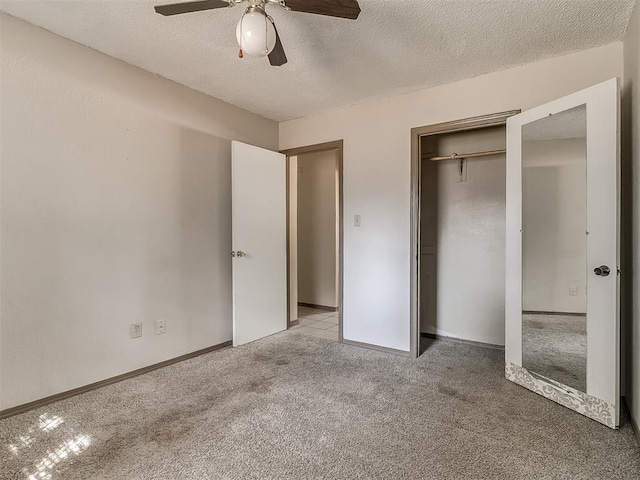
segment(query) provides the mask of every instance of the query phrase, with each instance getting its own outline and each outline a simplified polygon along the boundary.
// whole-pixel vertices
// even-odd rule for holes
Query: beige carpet
[[[640,451],[627,422],[620,431],[610,430],[503,379],[503,351],[444,341],[432,343],[419,360],[411,360],[288,332],[236,349],[230,348],[206,355],[0,422],[0,479],[330,479],[639,479]]]

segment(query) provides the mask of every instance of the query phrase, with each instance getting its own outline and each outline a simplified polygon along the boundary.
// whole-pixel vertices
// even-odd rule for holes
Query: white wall
[[[336,176],[337,158],[335,150],[298,155],[297,188],[298,195],[297,222],[298,302],[334,308],[338,306],[336,279],[337,256],[336,251],[336,215],[337,201]]]
[[[625,322],[624,334],[627,361],[626,376],[626,396],[633,416],[637,425],[640,424],[640,247],[640,175],[640,4],[636,4],[624,42],[624,111],[625,147],[623,157],[626,169],[623,178],[625,190],[625,205],[629,210],[629,214],[624,213],[625,225],[623,231],[627,240],[623,270],[623,280],[627,281],[626,298],[629,303],[624,304]]]
[[[231,235],[230,138],[277,150],[277,123],[178,85],[10,17],[1,14],[1,218],[0,410],[231,340]],[[129,340],[129,324],[143,321],[143,338]],[[154,336],[153,321],[165,318],[167,334]]]
[[[523,310],[528,311],[575,313],[586,313],[586,174],[586,144],[584,138],[529,141],[523,141]],[[570,286],[576,286],[576,296],[570,295]]]
[[[622,77],[622,42],[539,62],[405,95],[392,97],[280,124],[280,148],[285,149],[344,139],[344,299],[343,326],[346,339],[408,351],[410,346],[410,128],[518,108],[527,109],[613,77]],[[353,228],[353,214],[362,214],[361,228]],[[481,256],[484,252],[477,250],[476,255]]]

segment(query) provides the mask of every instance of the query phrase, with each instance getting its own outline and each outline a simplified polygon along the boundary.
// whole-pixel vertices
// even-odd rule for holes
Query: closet
[[[505,279],[505,211],[506,131],[505,118],[497,125],[420,136],[419,201],[420,206],[418,263],[419,289],[418,314],[420,338],[440,336],[496,345],[504,345]],[[423,341],[421,351],[430,343]]]
[[[620,413],[620,232],[620,79],[614,78],[523,112],[506,112],[412,129],[411,200],[411,354],[418,357],[434,343],[424,336],[449,337],[505,347],[505,378],[609,427],[618,428]]]

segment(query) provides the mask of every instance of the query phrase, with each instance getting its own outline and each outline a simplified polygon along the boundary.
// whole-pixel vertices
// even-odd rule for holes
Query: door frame
[[[291,289],[290,266],[291,261],[290,254],[290,157],[304,154],[315,153],[326,151],[336,151],[336,167],[338,203],[336,224],[338,229],[338,267],[339,271],[337,276],[338,284],[338,342],[343,343],[343,297],[344,275],[344,230],[343,199],[343,147],[344,141],[341,139],[334,141],[283,150],[279,151],[286,156],[286,194],[287,198],[286,217],[287,240],[286,245],[287,271],[287,329],[291,328],[291,307],[290,303]]]
[[[420,354],[420,243],[421,199],[421,137],[444,134],[502,126],[506,126],[506,122],[509,117],[521,113],[521,109],[513,110],[435,124],[419,127],[411,128],[411,158],[410,199],[411,221],[410,244],[410,264],[410,357],[418,358]]]

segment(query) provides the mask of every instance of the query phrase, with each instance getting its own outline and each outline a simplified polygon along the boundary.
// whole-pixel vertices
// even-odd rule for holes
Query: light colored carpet
[[[503,351],[446,341],[433,342],[418,361],[288,332],[237,348],[218,351],[36,410],[0,422],[0,479],[28,478],[85,479],[501,479],[638,479],[640,452],[628,423],[615,432],[503,379]]]
[[[586,392],[587,346],[587,331],[586,316],[523,314],[523,367],[532,372],[537,373],[582,392]]]

